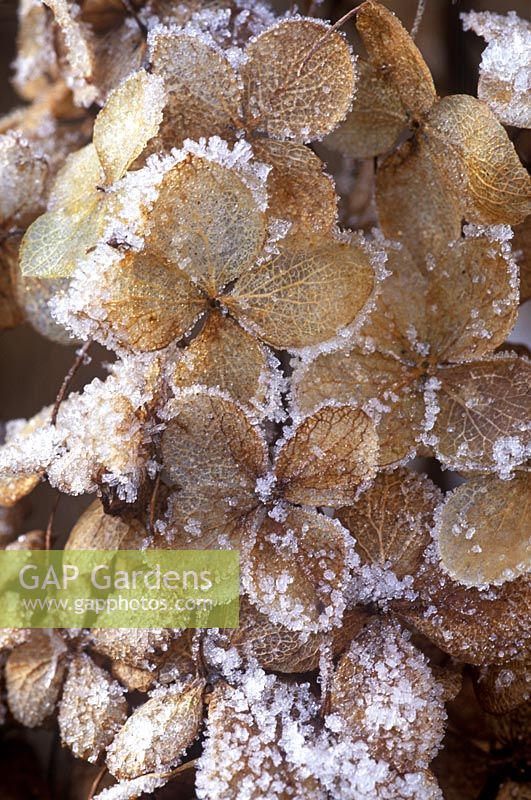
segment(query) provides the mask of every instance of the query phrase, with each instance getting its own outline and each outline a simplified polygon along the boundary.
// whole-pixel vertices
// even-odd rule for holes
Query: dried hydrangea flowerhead
[[[194,139],[217,135],[230,142],[242,135],[251,143],[257,158],[271,166],[268,188],[272,216],[290,220],[294,228],[310,231],[331,229],[336,217],[336,199],[333,183],[322,171],[321,162],[303,143],[321,138],[332,130],[349,110],[355,83],[353,61],[348,45],[342,35],[323,22],[312,19],[296,18],[277,23],[250,40],[242,52],[236,69],[223,50],[213,42],[191,30],[180,33],[155,31],[150,38],[150,55],[153,71],[164,79],[169,96],[160,137],[163,147],[179,146],[188,137]]]
[[[108,188],[123,176],[129,167],[140,154],[149,140],[156,134],[161,120],[165,97],[160,79],[142,70],[131,75],[111,93],[106,104],[95,121],[93,143],[71,155],[57,177],[48,200],[48,211],[34,222],[25,234],[21,248],[21,268],[24,275],[39,277],[68,277],[73,272],[76,262],[83,259],[102,237],[110,219],[118,213],[120,208],[119,196]]]
[[[377,205],[391,206],[388,190],[401,197],[407,210],[410,203],[409,194],[421,196],[428,207],[439,204],[439,197],[446,196],[447,205],[442,217],[446,224],[458,224],[461,218],[478,224],[520,223],[531,211],[531,181],[505,131],[486,104],[472,97],[459,95],[438,99],[430,72],[419,50],[394,14],[374,0],[366,0],[356,13],[356,25],[368,55],[368,61],[360,70],[358,93],[350,116],[332,137],[332,145],[354,157],[367,157],[383,154],[392,146],[406,126],[411,126],[414,138],[401,145],[396,152],[387,158],[379,169],[385,177],[377,182]],[[409,218],[409,231],[422,239],[426,220],[423,210],[419,216]],[[406,215],[398,204],[395,223]]]
[[[279,442],[274,466],[270,466],[265,436],[254,419],[225,396],[214,391],[197,388],[180,394],[166,409],[167,422],[162,438],[163,479],[171,488],[164,528],[172,546],[201,548],[239,545],[242,550],[244,584],[251,600],[270,620],[297,630],[319,631],[339,624],[345,607],[342,595],[353,557],[350,538],[340,524],[308,506],[334,506],[354,497],[358,484],[375,473],[377,438],[371,421],[363,412],[344,406],[327,406],[303,421],[287,439]]]
[[[465,236],[447,244],[434,261],[424,249],[424,260],[412,256],[405,245],[389,249],[387,265],[392,274],[385,280],[373,311],[362,328],[356,346],[319,355],[296,370],[293,381],[294,408],[307,412],[327,398],[358,404],[379,414],[380,465],[394,464],[417,450],[421,441],[433,448],[440,461],[452,469],[494,471],[506,476],[529,457],[530,361],[509,352],[494,353],[514,326],[518,305],[516,269],[504,236],[499,240],[491,229],[467,229]]]

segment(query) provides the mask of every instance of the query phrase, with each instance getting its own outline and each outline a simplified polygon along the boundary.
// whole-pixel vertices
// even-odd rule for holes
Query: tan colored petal
[[[420,268],[425,272],[427,256],[435,256],[446,247],[447,243],[461,237],[461,209],[453,194],[440,179],[430,152],[420,136],[408,140],[379,166],[376,177],[376,197],[380,226],[387,237],[398,240],[405,244]]]
[[[360,59],[356,62],[358,76],[352,110],[344,121],[326,139],[326,145],[344,155],[356,158],[370,158],[384,153],[389,150],[408,123],[408,117],[396,91],[390,82],[379,72],[366,61]]]
[[[294,673],[305,672],[317,669],[325,639],[330,634],[324,634],[295,631],[279,623],[274,623],[247,601],[243,595],[240,602],[239,627],[228,632],[228,644],[235,647],[241,655],[256,659],[263,669],[286,673]],[[369,616],[369,612],[360,606],[345,612],[341,627],[332,629],[332,648],[334,655],[338,655],[361,631]]]
[[[0,225],[4,228],[23,226],[44,210],[45,185],[49,171],[49,164],[39,148],[16,132],[10,132],[0,136]]]
[[[223,300],[235,315],[249,322],[266,342],[281,349],[301,348],[330,339],[342,328],[352,324],[371,295],[374,283],[374,273],[367,253],[358,245],[342,243],[331,239],[309,239],[294,236],[282,244],[279,254],[243,275],[238,282],[233,293]]]
[[[141,153],[149,140],[156,135],[161,121],[165,98],[161,79],[140,69],[128,77],[110,94],[105,105],[95,120],[93,134],[93,143],[109,184],[113,183],[123,176],[130,165]]]
[[[151,230],[148,246],[157,254],[180,267],[213,298],[228,284],[237,278],[253,264],[265,241],[266,233],[265,220],[251,191],[233,170],[197,157],[190,157],[177,165],[164,177],[155,205],[149,219]]]
[[[401,772],[407,772],[427,767],[436,753],[444,735],[445,710],[437,684],[423,655],[412,645],[404,631],[397,625],[376,620],[367,626],[340,660],[332,680],[331,711],[341,717],[346,729],[345,734],[355,741],[361,739],[365,741],[372,757],[386,761]]]
[[[531,692],[531,665],[525,661],[516,661],[502,666],[496,665],[489,665],[476,672],[474,687],[478,701],[484,710],[489,714],[506,714],[526,702]]]
[[[65,545],[65,550],[90,550],[141,549],[148,537],[146,530],[138,520],[133,519],[126,522],[118,516],[112,516],[105,513],[100,500],[95,500],[81,515],[72,529]]]
[[[453,579],[467,586],[498,585],[531,571],[531,548],[529,537],[531,526],[531,475],[522,473],[509,480],[501,480],[495,476],[473,478],[457,488],[447,499],[442,509],[437,529],[438,548],[442,565]]]
[[[378,460],[378,440],[374,422],[362,411],[353,407],[332,405],[324,407],[301,422],[292,435],[281,447],[278,453],[275,470],[280,496],[295,504],[321,506],[336,506],[353,501],[359,484],[374,477]]]
[[[351,540],[346,531],[336,522],[316,512],[289,507],[283,521],[277,521],[270,516],[266,516],[244,565],[244,586],[251,602],[274,623],[279,623],[295,631],[323,631],[340,625],[345,608],[344,592],[350,572]]]
[[[531,129],[531,105],[529,101],[529,84],[525,78],[531,71],[531,23],[526,19],[519,18],[513,11],[506,15],[487,12],[472,12],[461,15],[464,30],[472,30],[487,41],[488,45],[482,54],[478,87],[478,98],[488,104],[502,124]]]
[[[98,103],[102,104],[106,101],[111,91],[117,87],[130,75],[140,69],[145,62],[146,45],[144,36],[136,24],[132,24],[127,16],[125,20],[121,25],[116,25],[104,32],[98,33],[94,41],[94,82],[98,89]],[[119,14],[121,9],[117,8]]]
[[[383,413],[376,426],[379,440],[379,465],[384,466],[392,464],[413,453],[422,428],[424,413],[424,400],[419,390],[415,370],[395,358],[378,352],[367,352],[357,347],[349,351],[340,350],[322,355],[295,371],[292,383],[292,390],[297,409],[307,414],[321,403],[328,400],[358,406],[378,407]]]
[[[34,631],[29,641],[15,648],[7,659],[5,673],[8,705],[15,719],[26,727],[37,727],[53,712],[60,691],[65,669],[64,659],[66,648],[61,638],[53,632]]]
[[[521,658],[531,647],[531,634],[529,628],[529,605],[531,601],[531,584],[527,575],[497,587],[491,587],[483,592],[474,587],[464,587],[446,575],[438,564],[428,562],[414,581],[413,588],[417,593],[417,599],[391,600],[390,607],[404,621],[426,636],[446,653],[468,664],[504,664]]]
[[[53,44],[53,34],[49,19],[49,12],[44,4],[37,4],[30,0],[22,0],[18,8],[17,56],[13,66],[15,70],[13,82],[17,92],[24,100],[32,100],[42,95],[49,86],[52,79],[57,77],[57,65],[56,56]]]
[[[172,633],[169,629],[137,629],[133,628],[121,629],[106,628],[102,629],[93,628],[90,632],[91,650],[112,660],[119,660],[130,666],[141,669],[149,669],[155,664],[159,663],[171,645]]]
[[[433,158],[443,179],[447,182],[448,190],[461,200],[463,215],[468,221],[486,224],[508,223],[512,225],[523,221],[526,216],[531,213],[531,178],[521,163],[515,150],[504,129],[484,103],[472,97],[464,95],[455,95],[441,99],[430,113],[425,129]]]
[[[95,763],[123,725],[127,716],[127,704],[120,686],[105,670],[97,666],[88,655],[81,653],[74,658],[69,667],[59,707],[58,723],[62,744],[70,748],[75,757]]]
[[[283,21],[270,28],[251,41],[246,48],[247,60],[241,70],[244,87],[244,103],[247,126],[252,130],[258,130],[278,139],[293,139],[302,143],[320,138],[330,132],[344,118],[350,107],[354,89],[354,70],[351,52],[345,38],[326,24],[308,19],[293,19]]]
[[[397,93],[406,111],[417,117],[427,112],[436,100],[436,93],[431,74],[419,50],[397,17],[383,5],[373,0],[367,0],[359,8],[356,15],[356,26],[367,52],[371,64]]]
[[[334,226],[337,216],[337,199],[334,183],[331,177],[323,172],[324,166],[320,159],[305,145],[268,139],[257,139],[253,143],[253,149],[258,159],[272,167],[267,180],[268,202],[268,212],[271,217],[289,221],[292,226],[289,232],[327,233]]]
[[[436,375],[442,384],[437,394],[437,401],[440,407],[432,432],[436,438],[435,448],[438,456],[449,468],[460,470],[475,470],[497,471],[506,476],[513,467],[526,460],[531,442],[529,419],[531,415],[531,364],[527,359],[508,356],[500,356],[488,360],[441,368]]]
[[[49,203],[50,210],[54,211],[68,209],[80,214],[86,204],[88,198],[92,200],[91,194],[104,180],[104,173],[95,146],[91,143],[67,156],[64,164],[58,172],[52,188]]]
[[[240,800],[244,791],[246,800],[262,800],[266,798],[303,798],[307,800],[326,800],[329,795],[308,766],[290,752],[291,748],[282,745],[296,736],[302,747],[313,742],[308,741],[308,723],[317,709],[306,685],[289,684],[272,675],[261,691],[256,689],[252,695],[253,685],[233,687],[221,682],[215,686],[208,703],[207,737],[196,775],[196,787],[203,798],[210,800]]]
[[[203,705],[204,681],[199,679],[183,686],[175,685],[168,689],[161,689],[145,703],[136,709],[116,736],[107,751],[107,766],[112,775],[121,780],[134,778],[150,772],[166,772],[177,764],[187,749],[199,735],[203,714]]]
[[[261,407],[265,404],[268,379],[270,372],[266,350],[260,343],[229,318],[217,313],[211,313],[199,335],[194,339],[184,352],[182,358],[176,363],[172,378],[175,385],[180,388],[196,384],[217,388],[227,392],[239,402],[256,404]]]
[[[49,305],[49,301],[54,297],[65,292],[68,288],[70,283],[69,279],[63,278],[54,279],[50,278],[35,278],[27,277],[21,274],[19,264],[15,270],[16,291],[16,298],[19,307],[24,314],[25,319],[40,335],[60,344],[70,345],[76,342],[71,333],[53,319]]]
[[[186,137],[197,140],[201,137],[217,135],[230,140],[241,126],[241,94],[237,77],[232,67],[222,54],[211,47],[201,37],[183,34],[177,35],[173,33],[155,33],[151,42],[150,57],[153,73],[163,78],[168,96],[160,136],[165,147],[179,146]]]
[[[428,319],[431,353],[441,361],[456,361],[476,359],[491,353],[506,340],[516,321],[518,306],[517,280],[514,268],[504,249],[507,245],[491,240],[486,235],[455,241],[440,252],[435,269],[429,276],[430,282],[427,298]]]
[[[138,253],[128,252],[108,273],[104,299],[101,304],[107,315],[107,323],[120,343],[137,351],[155,351],[182,337],[206,308],[206,302],[188,276],[172,261],[145,250]]]
[[[23,321],[24,315],[16,300],[15,292],[16,288],[15,285],[18,262],[18,246],[13,247],[6,242],[0,249],[0,331],[9,329],[15,327]]]
[[[98,94],[97,89],[92,82],[95,67],[94,54],[94,36],[88,27],[83,25],[76,19],[74,4],[64,0],[46,0],[45,5],[51,9],[59,34],[59,51],[62,70],[73,92],[75,103],[87,107],[94,102]]]
[[[258,499],[254,493],[257,478],[267,471],[267,448],[261,433],[234,403],[221,397],[209,394],[205,390],[194,394],[184,395],[177,400],[173,414],[162,435],[162,458],[167,482],[175,487],[170,504],[169,538],[194,539],[201,545],[212,535],[216,535],[233,526],[258,506]]]
[[[362,493],[354,504],[339,509],[336,515],[344,526],[351,532],[356,542],[355,548],[363,563],[379,565],[383,568],[389,565],[398,578],[415,574],[421,562],[423,552],[431,539],[430,532],[433,522],[434,511],[442,496],[440,490],[427,476],[415,474],[404,468],[400,468],[392,472],[383,472],[378,475],[371,486]]]
[[[380,295],[376,299],[375,305],[360,333],[369,338],[369,344],[381,352],[392,354],[399,360],[417,362],[420,356],[426,356],[429,349],[426,310],[427,279],[405,246],[398,249],[388,248],[388,259],[384,267],[392,273],[383,282]]]

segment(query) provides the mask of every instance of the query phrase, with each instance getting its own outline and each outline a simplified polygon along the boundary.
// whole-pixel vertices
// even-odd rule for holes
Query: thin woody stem
[[[307,63],[326,41],[331,34],[336,31],[358,13],[359,5],[348,12],[329,28],[320,40],[311,48],[302,61],[297,70],[297,77],[299,77]]]
[[[55,401],[50,420],[51,425],[56,425],[58,412],[61,404],[64,400],[70,384],[77,371],[82,364],[92,344],[92,340],[88,340],[77,352],[77,356],[72,366],[64,378],[58,394]]]
[[[57,509],[61,496],[60,492],[57,492],[49,517],[45,533],[45,550],[52,550],[52,545],[53,527]]]
[[[421,24],[425,9],[426,5],[426,0],[418,0],[417,8],[415,17],[410,33],[412,39],[414,40],[419,30]]]

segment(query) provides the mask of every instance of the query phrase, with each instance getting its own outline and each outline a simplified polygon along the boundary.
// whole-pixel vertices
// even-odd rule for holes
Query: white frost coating
[[[167,783],[168,778],[147,775],[127,781],[120,782],[109,788],[105,789],[94,797],[94,800],[135,800],[143,794],[150,793],[163,786]]]
[[[461,14],[464,30],[472,30],[487,41],[488,45],[482,55],[478,93],[479,98],[487,103],[502,123],[531,129],[531,24],[526,20],[519,18],[513,10],[506,15],[488,12],[471,12]]]

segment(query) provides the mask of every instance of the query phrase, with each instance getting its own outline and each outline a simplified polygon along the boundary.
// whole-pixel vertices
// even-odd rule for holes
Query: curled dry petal
[[[441,385],[437,395],[439,409],[432,432],[436,440],[435,448],[438,456],[448,467],[459,470],[476,470],[495,471],[507,476],[513,468],[527,459],[531,442],[531,432],[529,425],[531,406],[531,364],[528,360],[504,355],[477,362],[440,368],[437,375]]]
[[[35,631],[29,640],[14,649],[7,659],[5,671],[8,705],[15,719],[26,727],[38,727],[55,708],[63,679],[65,668],[65,659],[66,648],[61,638],[55,632]]]
[[[163,179],[155,205],[149,219],[152,232],[145,247],[158,256],[173,263],[188,274],[212,299],[228,284],[236,279],[253,264],[264,243],[266,234],[264,215],[260,211],[252,192],[234,171],[205,159],[190,157],[175,166]]]
[[[229,400],[203,390],[179,398],[175,407],[175,414],[169,421],[163,434],[161,446],[164,469],[167,481],[175,487],[170,506],[169,537],[184,540],[196,539],[203,548],[211,536],[215,540],[219,534],[226,533],[230,536],[258,505],[258,499],[254,493],[257,478],[266,472],[268,466],[266,445],[262,435],[242,410]]]
[[[172,638],[171,630],[164,629],[117,629],[107,628],[101,629],[93,628],[90,633],[90,641],[92,650],[97,653],[113,660],[119,660],[131,666],[142,669],[150,668],[153,663],[159,660],[162,655],[168,651]]]
[[[117,682],[112,680],[106,671],[96,665],[88,655],[82,653],[74,658],[69,667],[59,708],[58,720],[62,743],[70,748],[74,756],[95,763],[127,719],[127,704],[121,688]]]
[[[176,364],[172,379],[175,386],[181,388],[195,384],[217,388],[227,392],[239,402],[247,404],[251,402],[261,407],[265,405],[268,379],[270,372],[267,351],[257,340],[228,317],[215,312],[209,315],[203,329],[193,340]]]
[[[203,136],[218,136],[230,140],[241,125],[241,100],[239,83],[233,68],[223,55],[208,44],[201,37],[182,34],[158,32],[152,36],[149,56],[154,74],[163,78],[168,98],[160,134],[163,144],[167,147],[179,146],[187,137],[196,140]]]
[[[483,224],[507,223],[512,225],[523,221],[531,211],[531,179],[520,160],[506,132],[485,104],[475,98],[464,95],[455,95],[441,99],[432,110],[426,123],[426,131],[432,155],[442,178],[446,181],[449,192],[461,198],[463,214],[468,221]]]
[[[511,480],[501,480],[495,476],[484,476],[472,479],[460,486],[451,494],[442,507],[437,528],[438,547],[442,565],[452,578],[467,586],[499,585],[531,570],[531,548],[529,537],[531,526],[531,475],[524,473],[515,475]]]
[[[384,153],[390,149],[407,124],[408,117],[396,90],[383,74],[366,62],[360,59],[357,63],[358,76],[352,110],[347,117],[326,140],[326,144],[344,155],[356,158],[370,158]]]
[[[441,493],[437,486],[426,476],[413,473],[403,467],[391,472],[383,472],[378,475],[371,486],[362,493],[353,505],[346,506],[338,510],[337,515],[341,522],[352,534],[355,540],[355,548],[363,563],[376,564],[382,567],[389,565],[398,578],[415,574],[421,561],[424,550],[431,539],[430,534],[435,508],[441,499]]]
[[[274,623],[279,623],[293,630],[318,632],[340,625],[345,606],[343,594],[347,584],[352,556],[352,544],[350,536],[338,523],[313,511],[291,508],[283,521],[276,521],[268,515],[261,526],[244,565],[244,586],[253,604]]]
[[[379,166],[376,177],[376,198],[380,226],[387,237],[403,242],[415,259],[417,265],[425,272],[428,255],[436,256],[447,247],[447,243],[460,237],[462,212],[453,192],[441,181],[431,153],[421,137],[416,137],[405,142]]]
[[[356,17],[356,26],[368,54],[370,63],[395,90],[407,112],[417,117],[426,113],[432,106],[437,98],[431,74],[421,54],[408,33],[395,15],[384,6],[374,0],[367,0],[359,7]]]
[[[302,348],[330,339],[342,328],[354,322],[370,296],[374,286],[374,274],[368,255],[361,246],[342,243],[332,239],[293,237],[282,243],[279,254],[242,275],[233,293],[225,298],[224,302],[235,315],[249,322],[267,343],[282,349]]]
[[[445,712],[439,688],[423,655],[410,642],[399,626],[376,621],[365,628],[340,660],[332,682],[331,711],[342,719],[344,735],[355,740],[360,738],[366,742],[372,757],[386,761],[402,773],[427,767],[436,753],[444,735]]]
[[[359,484],[374,477],[378,460],[378,437],[372,420],[361,410],[348,406],[329,405],[322,408],[299,424],[294,433],[282,446],[278,453],[275,470],[280,494],[284,499],[297,504],[320,506],[335,506],[353,501]]]
[[[184,753],[199,735],[203,714],[203,697],[205,681],[197,679],[191,683],[159,690],[145,703],[137,708],[116,736],[107,751],[107,765],[110,772],[120,780],[132,779],[148,773],[159,773],[166,772],[177,764]]]
[[[144,149],[147,143],[157,132],[161,121],[165,98],[161,79],[140,69],[131,75],[111,92],[104,107],[98,115],[94,124],[93,143],[104,171],[107,183],[111,184],[123,176],[128,168]]]
[[[253,39],[246,48],[247,59],[241,70],[244,87],[244,102],[246,121],[251,130],[259,130],[276,139],[293,139],[299,142],[311,141],[327,134],[345,117],[350,107],[354,89],[354,69],[350,49],[344,37],[324,23],[306,19],[295,19],[281,22]]]
[[[101,550],[112,550],[119,549],[132,550],[141,549],[148,537],[147,532],[141,523],[135,519],[124,521],[118,516],[112,516],[105,513],[100,500],[95,500],[81,515],[72,529],[65,545],[65,550],[82,550],[86,549]]]

